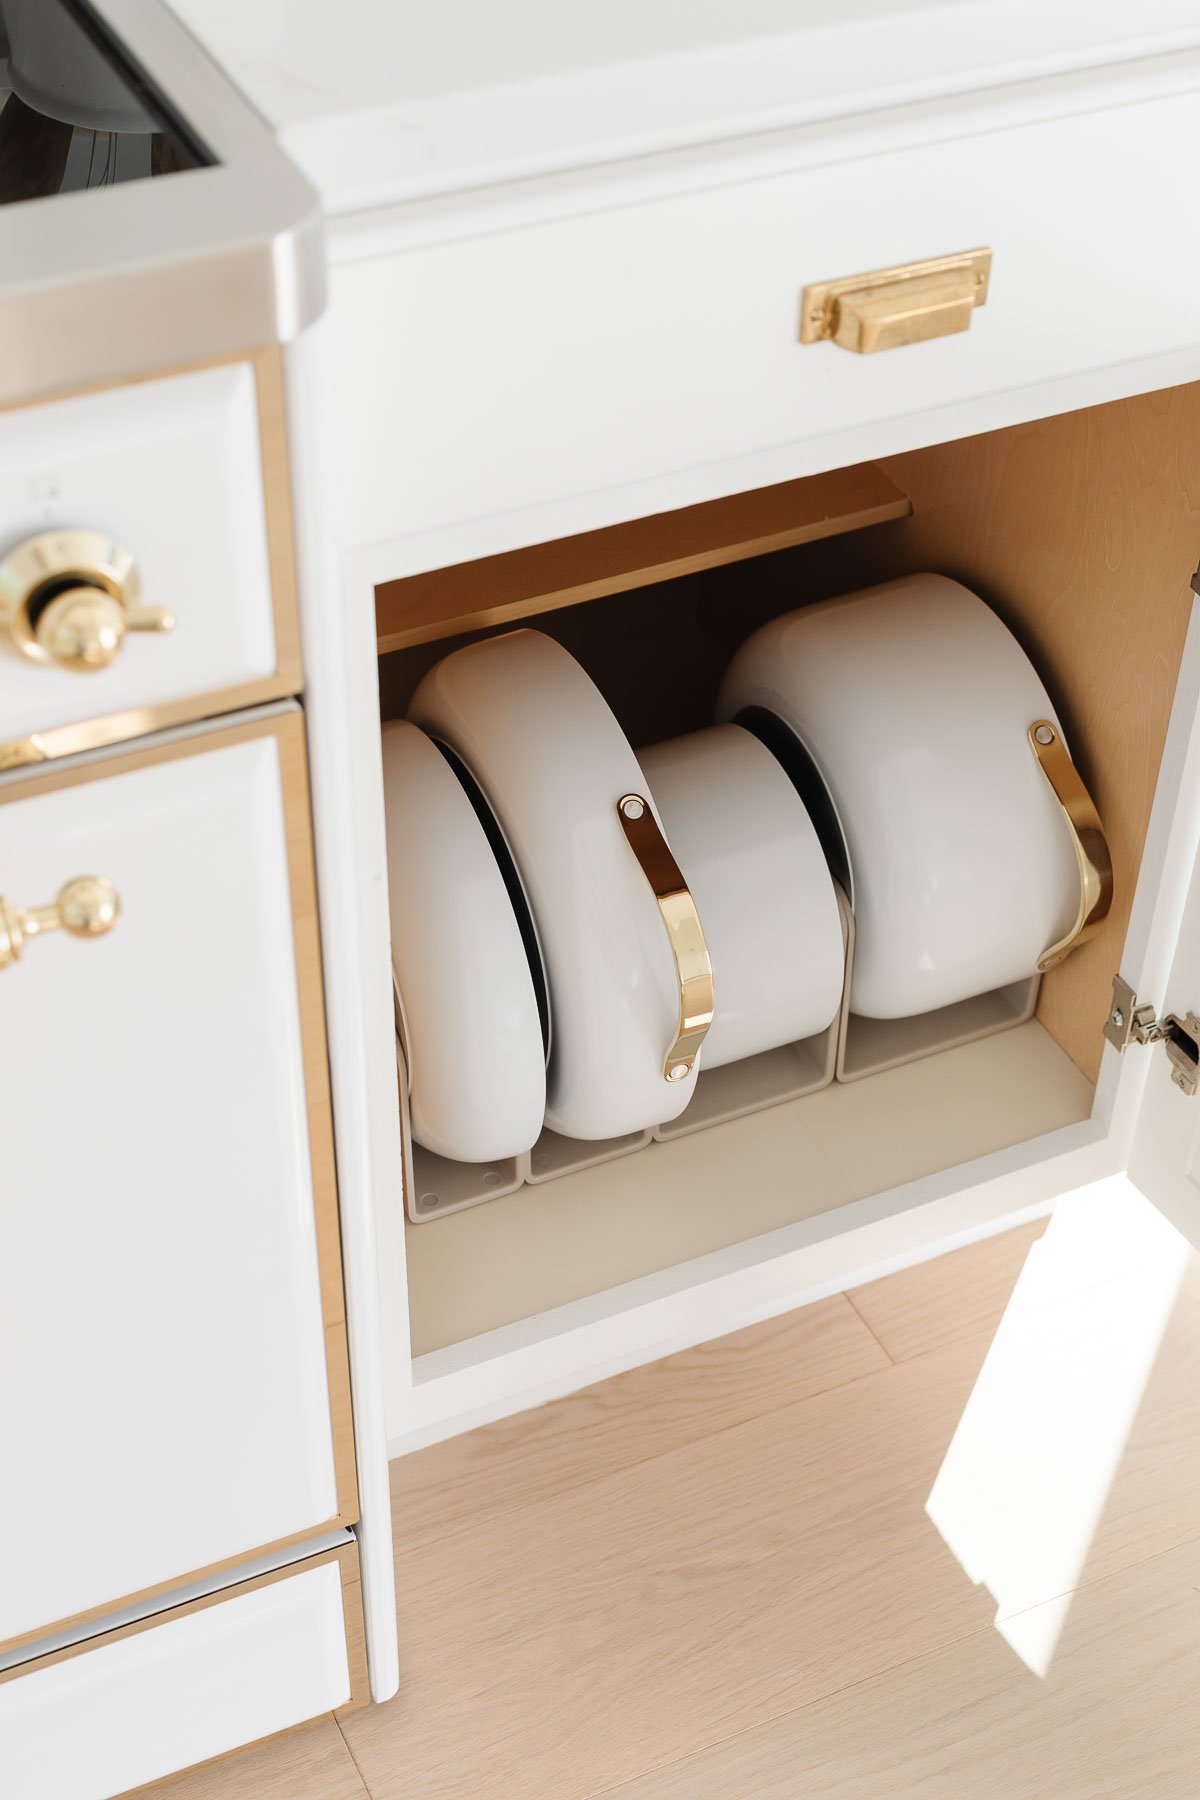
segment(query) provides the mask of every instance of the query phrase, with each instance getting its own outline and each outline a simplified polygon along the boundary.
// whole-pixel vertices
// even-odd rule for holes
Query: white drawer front
[[[52,529],[75,528],[110,534],[132,553],[141,572],[142,603],[169,609],[177,622],[169,635],[130,633],[108,668],[82,673],[30,661],[0,629],[0,739],[4,742],[107,714],[152,707],[267,677],[275,671],[276,659],[254,368],[242,362],[0,414],[0,555],[26,539]]]
[[[27,943],[20,960],[3,971],[3,1202],[0,1213],[0,1436],[13,1478],[0,1484],[0,1542],[19,1547],[0,1582],[0,1644],[330,1522],[338,1513],[281,771],[303,755],[302,723],[295,712],[251,727],[257,736],[215,731],[166,748],[167,759],[131,768],[112,758],[95,778],[20,799],[21,780],[0,792],[0,892],[21,905],[50,901],[65,879],[81,873],[107,875],[121,895],[122,916],[107,936],[84,942],[62,932]]]
[[[332,1710],[351,1699],[338,1563],[331,1561],[137,1630],[0,1683],[0,1791],[14,1800],[103,1800]]]
[[[976,398],[980,430],[989,424],[985,397],[1082,371],[1132,361],[1200,342],[1200,240],[1181,226],[1175,177],[1194,158],[1195,101],[1170,97],[453,242],[335,268],[333,289],[340,376],[343,501],[349,540],[362,544],[708,465]],[[806,284],[988,245],[995,251],[989,299],[964,334],[868,356],[798,341],[800,294]],[[681,474],[675,505],[696,497]]]

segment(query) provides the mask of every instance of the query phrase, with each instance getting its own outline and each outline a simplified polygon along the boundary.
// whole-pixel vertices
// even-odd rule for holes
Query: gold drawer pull
[[[1038,970],[1044,972],[1060,964],[1070,952],[1094,935],[1108,915],[1113,897],[1113,875],[1110,853],[1099,814],[1053,723],[1047,720],[1037,720],[1029,729],[1029,742],[1063,812],[1070,832],[1080,878],[1080,896],[1076,918],[1067,934],[1044,951],[1038,962]]]
[[[714,1015],[714,987],[710,954],[694,900],[644,795],[629,793],[617,802],[617,812],[627,839],[656,898],[668,935],[679,987],[679,1016],[676,1035],[664,1059],[664,1079],[673,1083],[689,1076]]]
[[[119,918],[120,900],[114,885],[102,876],[82,876],[65,883],[52,905],[33,908],[18,908],[0,896],[0,970],[17,961],[26,942],[35,937],[60,928],[80,938],[98,937],[109,931]]]
[[[872,353],[967,330],[974,309],[986,302],[992,254],[991,249],[980,249],[805,287],[802,298],[800,342],[804,344],[828,340],[857,353]]]
[[[131,631],[165,632],[174,629],[174,617],[167,609],[140,607],[140,577],[132,553],[103,533],[83,530],[58,530],[38,535],[19,544],[0,563],[0,628],[6,626],[16,647],[31,660],[81,672],[99,671],[117,657],[126,634]]]

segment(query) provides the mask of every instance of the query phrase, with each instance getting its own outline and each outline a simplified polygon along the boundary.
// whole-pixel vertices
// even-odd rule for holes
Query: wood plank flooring
[[[1045,1234],[1032,1226],[654,1365],[394,1464],[393,1484],[403,1686],[398,1699],[276,1742],[144,1792],[178,1800],[632,1800],[1190,1800],[1200,1790],[1200,1263],[1123,1182],[1063,1202]]]
[[[367,1800],[367,1792],[334,1719],[326,1716],[293,1732],[284,1733],[243,1751],[135,1790],[137,1800],[149,1800],[160,1795],[169,1800]]]

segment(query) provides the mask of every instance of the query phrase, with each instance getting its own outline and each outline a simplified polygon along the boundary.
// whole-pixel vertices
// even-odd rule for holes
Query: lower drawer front
[[[0,1687],[0,1793],[18,1800],[103,1800],[328,1712],[351,1701],[351,1687],[341,1565],[335,1556],[237,1587],[93,1640],[15,1672]]]

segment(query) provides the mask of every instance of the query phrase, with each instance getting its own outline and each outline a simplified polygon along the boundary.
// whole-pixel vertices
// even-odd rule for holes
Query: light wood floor
[[[1121,1183],[1060,1207],[1045,1237],[1033,1226],[684,1354],[395,1464],[393,1474],[403,1686],[400,1698],[144,1791],[167,1800],[761,1800],[1195,1800],[1200,1793],[1200,1264]]]

